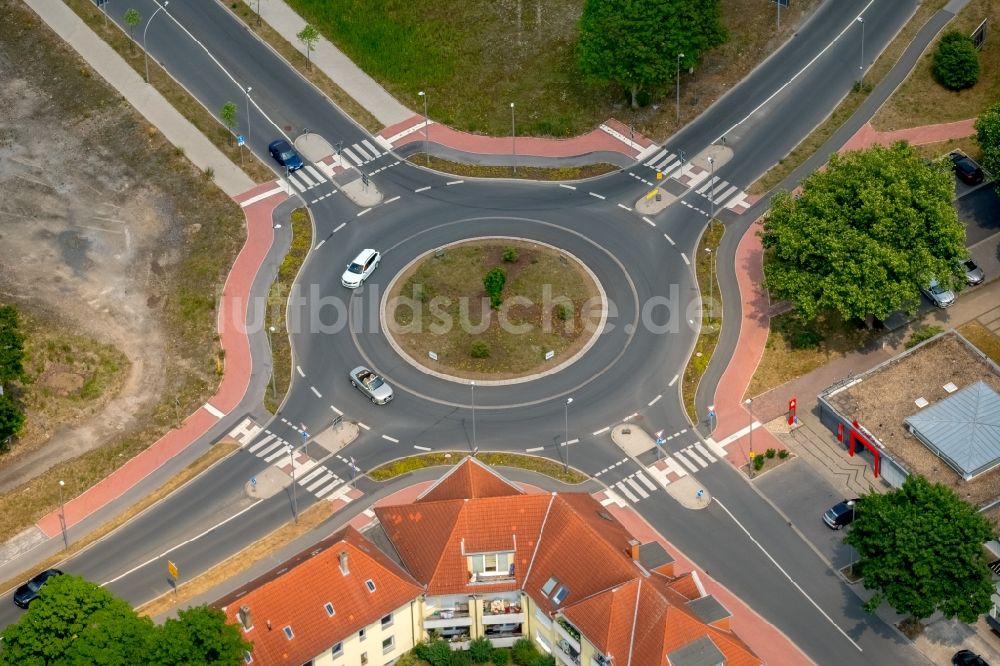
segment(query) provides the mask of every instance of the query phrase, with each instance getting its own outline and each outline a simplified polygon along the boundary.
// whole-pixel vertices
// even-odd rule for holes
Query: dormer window
[[[501,576],[508,576],[513,569],[514,561],[514,552],[492,552],[490,553],[482,553],[470,555],[467,558],[468,568],[470,572],[478,575],[478,577]]]

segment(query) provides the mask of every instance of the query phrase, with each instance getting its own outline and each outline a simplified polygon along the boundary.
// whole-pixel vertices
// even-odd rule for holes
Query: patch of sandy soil
[[[134,426],[135,415],[154,403],[165,369],[164,341],[158,319],[156,285],[165,265],[173,261],[165,235],[170,206],[147,183],[137,182],[115,159],[114,146],[105,144],[99,115],[70,123],[54,109],[44,89],[18,76],[0,57],[0,301],[13,302],[75,332],[115,346],[125,354],[130,364],[119,390],[82,413],[57,416],[33,415],[30,430],[0,462],[0,491],[23,482],[56,462],[67,460]],[[57,389],[67,390],[79,377],[61,377],[54,367],[46,381]]]

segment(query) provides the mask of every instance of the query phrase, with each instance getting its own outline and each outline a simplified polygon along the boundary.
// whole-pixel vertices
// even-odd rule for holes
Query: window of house
[[[363,652],[361,655],[360,663],[364,666],[368,664],[368,657],[367,652]]]
[[[327,602],[324,606],[325,609],[327,613],[330,617],[334,616],[335,612],[335,610],[332,604],[333,603]]]
[[[365,581],[365,584],[369,592],[374,592],[376,590],[376,586],[373,580],[369,579]]]
[[[358,633],[359,640],[363,640],[362,641],[366,639],[366,628],[362,628]]]
[[[541,591],[544,596],[548,597],[551,592],[554,588],[558,581],[555,577],[550,577],[542,587]]]
[[[294,634],[291,627],[289,626],[284,626],[283,631],[287,639],[291,640],[294,636]]]
[[[568,593],[568,589],[564,586],[560,586],[552,597],[553,604],[560,605]]]
[[[343,646],[342,642],[338,642],[338,643],[331,647],[331,657],[337,658],[343,654]]]
[[[383,629],[389,627],[393,624],[393,614],[388,614],[381,619],[381,625]]]
[[[394,649],[394,637],[390,637],[382,640],[382,649],[384,655],[390,652]]]
[[[507,574],[510,570],[510,566],[514,561],[514,553],[510,552],[497,552],[493,553],[474,554],[468,557],[469,566],[469,570],[474,573],[485,575],[500,575]]]

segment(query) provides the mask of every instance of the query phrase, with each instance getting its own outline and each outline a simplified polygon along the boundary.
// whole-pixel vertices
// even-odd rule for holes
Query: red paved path
[[[904,140],[914,145],[922,145],[975,135],[974,119],[967,119],[950,123],[945,123],[885,132],[881,132],[872,127],[870,123],[866,123],[838,152],[842,152],[866,148],[875,144],[890,145],[897,141]]]
[[[233,266],[224,287],[218,323],[221,344],[225,352],[225,371],[219,389],[208,404],[219,412],[228,413],[242,400],[248,386],[251,372],[250,349],[244,325],[252,282],[273,241],[272,211],[287,196],[280,194],[262,200],[243,209],[247,222],[247,239]],[[121,495],[207,432],[218,420],[218,416],[204,406],[185,419],[180,428],[169,431],[147,449],[130,460],[106,478],[65,504],[65,518],[67,527],[73,526]],[[58,509],[41,518],[36,525],[47,537],[60,534],[60,513]],[[236,201],[244,201],[258,194],[274,189],[274,182],[268,182],[238,197]]]

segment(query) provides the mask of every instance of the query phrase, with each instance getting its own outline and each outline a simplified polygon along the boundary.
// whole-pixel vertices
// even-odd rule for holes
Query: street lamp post
[[[564,423],[565,427],[565,439],[566,453],[564,467],[564,471],[568,472],[569,454],[568,420],[568,407],[573,402],[573,398],[569,397],[566,401],[564,411],[565,419]]]
[[[680,123],[680,63],[685,54],[682,53],[677,53],[676,82],[676,108],[677,122]]]
[[[289,459],[291,466],[291,482],[292,498],[293,518],[296,525],[298,521],[296,494],[296,480],[294,459],[293,455],[294,449],[291,444],[286,444],[287,451],[289,455]]]
[[[64,547],[68,549],[68,541],[64,497],[64,480],[58,480],[59,487],[60,499],[60,521],[62,530],[62,534],[64,542]]]
[[[516,134],[515,121],[514,108],[515,106],[513,101],[510,104],[511,111],[512,129],[512,145],[513,167],[513,172],[516,176],[517,163],[516,165]]]
[[[712,156],[708,156],[708,160],[710,164],[711,170],[711,176],[710,185],[708,191],[707,190],[710,203],[710,223],[714,216],[714,200],[712,197],[712,184],[714,184],[714,159]]]
[[[864,86],[864,25],[864,19],[859,15],[856,20],[861,24],[861,39],[860,62],[859,68],[860,72],[860,84],[862,89]]]
[[[267,335],[269,351],[272,357],[271,382],[272,392],[272,399],[276,399],[275,374],[273,364],[273,351],[271,334],[276,330],[274,326],[269,326],[267,330]]]
[[[162,6],[158,4],[158,8],[153,13],[147,21],[143,33],[143,48],[145,60],[145,79],[148,84],[149,81],[148,58],[148,51],[146,48],[146,33],[151,22],[160,11],[165,9],[169,3],[169,0],[165,0]]]
[[[418,95],[423,98],[425,123],[424,121],[424,130],[425,138],[424,149],[427,167],[429,167],[429,154],[428,150],[429,142],[429,127],[428,104],[427,96],[425,91],[419,91]]]
[[[750,414],[749,433],[749,452],[747,456],[748,466],[748,474],[752,479],[753,475],[753,461],[750,456],[753,454],[752,435],[754,419],[753,420],[752,405],[752,398],[748,398],[744,401]]]
[[[247,132],[245,141],[248,145],[250,141],[251,132],[250,131],[251,127],[250,110],[250,93],[253,87],[249,86],[246,89],[246,100],[247,122]]]
[[[472,411],[472,439],[473,451],[475,452],[477,448],[476,427],[475,395],[475,381],[470,381]]]

